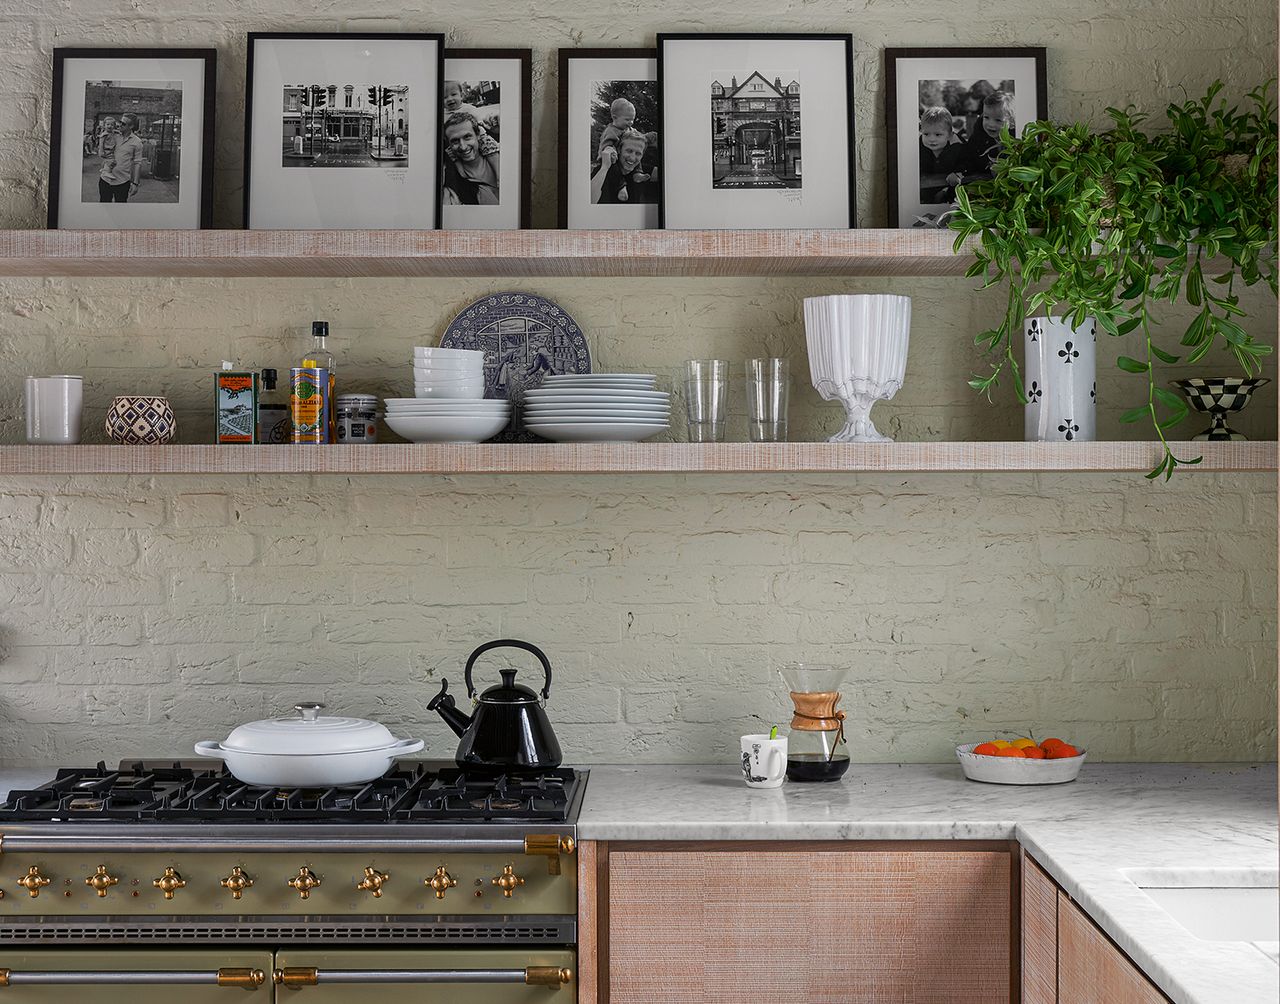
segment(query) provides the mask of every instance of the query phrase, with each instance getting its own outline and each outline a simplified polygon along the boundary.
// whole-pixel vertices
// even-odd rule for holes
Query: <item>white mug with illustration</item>
[[[741,767],[747,786],[759,788],[775,788],[781,786],[785,777],[787,757],[787,737],[770,738],[767,734],[741,736]]]

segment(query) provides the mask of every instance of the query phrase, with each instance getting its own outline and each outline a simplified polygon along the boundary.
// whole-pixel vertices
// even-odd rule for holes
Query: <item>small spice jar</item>
[[[340,394],[335,397],[335,419],[336,439],[337,443],[364,444],[377,443],[377,411],[378,397],[370,394]]]

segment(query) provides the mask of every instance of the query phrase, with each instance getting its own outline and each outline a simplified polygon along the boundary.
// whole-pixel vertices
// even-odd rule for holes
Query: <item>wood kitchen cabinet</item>
[[[595,865],[594,912],[580,921],[580,969],[594,964],[595,981],[580,980],[580,1004],[742,1004],[747,1001],[834,1002],[841,1004],[1006,1004],[1016,983],[1016,846],[1001,842],[761,842],[703,843],[598,844],[587,856]]]
[[[1022,1004],[1169,1004],[1167,999],[1028,855],[1023,854],[1022,885]]]

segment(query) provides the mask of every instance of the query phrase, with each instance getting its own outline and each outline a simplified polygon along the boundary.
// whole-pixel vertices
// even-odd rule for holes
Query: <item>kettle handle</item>
[[[514,639],[500,639],[485,643],[473,651],[466,663],[464,675],[468,697],[474,699],[476,692],[472,680],[472,669],[479,656],[492,649],[500,647],[512,647],[524,650],[532,654],[540,661],[545,675],[545,683],[541,693],[544,700],[549,698],[552,672],[549,662],[543,651],[531,643]]]

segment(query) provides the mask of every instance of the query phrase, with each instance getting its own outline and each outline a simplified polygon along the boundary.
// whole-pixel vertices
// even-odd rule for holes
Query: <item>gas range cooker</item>
[[[12,792],[0,806],[0,828],[14,822],[90,823],[94,822],[255,824],[274,823],[312,823],[373,824],[423,822],[472,822],[563,823],[576,821],[588,772],[563,767],[528,775],[481,775],[438,764],[402,760],[382,778],[359,785],[324,788],[294,788],[245,784],[223,768],[211,769],[206,761],[124,761],[114,771],[101,762],[94,768],[63,768],[52,781],[30,790]]]
[[[388,982],[388,971],[407,983],[484,982],[570,987],[577,911],[576,824],[587,782],[587,771],[564,768],[533,775],[480,776],[440,763],[401,761],[384,776],[367,784],[323,789],[288,789],[245,784],[207,762],[125,761],[117,768],[64,769],[35,789],[13,791],[0,806],[0,985],[25,979],[3,963],[15,951],[74,944],[73,964],[93,945],[136,943],[139,951],[221,946],[237,960],[241,949],[266,952],[272,965],[253,969],[289,986],[321,982]],[[33,981],[83,983],[66,967],[27,958]],[[337,956],[347,959],[340,968],[297,964],[299,958]],[[182,970],[188,982],[210,981],[216,972]],[[392,948],[409,953],[393,967],[388,960]],[[367,956],[347,958],[354,947]]]

